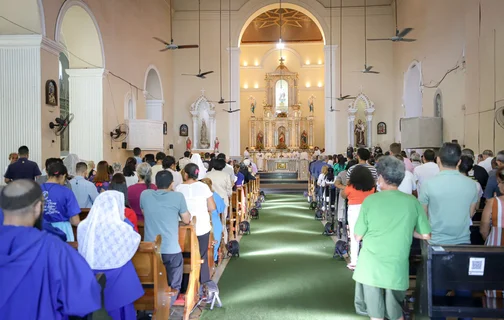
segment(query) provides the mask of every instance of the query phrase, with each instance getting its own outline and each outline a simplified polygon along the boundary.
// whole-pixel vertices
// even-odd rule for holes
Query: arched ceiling
[[[242,37],[242,43],[265,43],[278,42],[281,30],[282,38],[284,42],[320,42],[324,40],[318,27],[310,17],[294,9],[282,8],[276,8],[262,13],[255,17],[245,30]]]

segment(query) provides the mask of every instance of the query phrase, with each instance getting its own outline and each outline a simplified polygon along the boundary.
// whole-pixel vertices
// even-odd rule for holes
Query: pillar
[[[41,130],[41,47],[42,39],[41,35],[0,35],[0,156],[0,167],[2,171],[8,164],[8,154],[16,152],[21,145],[26,145],[30,151],[30,159],[38,163],[40,168],[42,164],[41,151],[42,147]],[[4,183],[2,178],[0,183]]]
[[[74,118],[69,127],[70,135],[70,153],[75,153],[80,159],[91,160],[97,162],[103,160],[103,153],[104,141],[109,141],[110,137],[107,133],[114,128],[103,128],[103,79],[104,69],[98,68],[96,69],[67,69],[66,71],[69,76],[69,111],[74,114]]]
[[[336,104],[337,100],[335,99],[340,95],[337,91],[337,82],[339,78],[336,72],[336,67],[337,63],[336,56],[337,45],[326,45],[324,48],[324,73],[325,83],[324,87],[325,99],[325,110],[324,114],[325,118],[325,141],[324,146],[318,146],[326,149],[326,154],[338,154],[336,153],[343,151],[338,149],[336,131],[337,122],[337,111],[331,112],[331,103],[332,103],[333,110],[337,108]],[[331,84],[331,73],[332,75],[332,87]],[[331,92],[332,94],[333,100],[331,101]],[[332,60],[332,69],[331,66],[331,58]]]
[[[163,121],[163,112],[164,100],[147,100],[146,103],[146,119],[153,120]]]
[[[230,53],[231,65],[230,73],[232,78],[227,80],[231,81],[230,101],[237,101],[231,104],[231,110],[239,109],[241,105],[240,104],[240,47],[232,47],[228,49]],[[236,111],[238,112],[229,113],[228,119],[229,127],[229,156],[241,156],[240,145],[240,111]]]
[[[366,132],[367,137],[366,138],[366,144],[368,148],[372,148],[372,128],[373,130],[372,121],[373,115],[371,114],[367,114],[366,117],[367,124],[366,129],[367,129]]]
[[[349,114],[348,117],[348,137],[349,145],[353,147],[355,146],[355,139],[354,128],[355,114]]]

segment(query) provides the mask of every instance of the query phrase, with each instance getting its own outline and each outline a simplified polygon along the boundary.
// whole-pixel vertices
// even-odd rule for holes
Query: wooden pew
[[[238,233],[238,226],[239,204],[239,195],[238,197],[239,192],[241,192],[239,188],[237,188],[237,190],[233,192],[230,198],[230,204],[228,208],[228,214],[227,225],[228,229],[229,241],[232,240],[236,240]]]
[[[504,247],[474,246],[433,246],[423,243],[422,252],[422,264],[417,273],[417,286],[415,304],[415,319],[426,319],[430,317],[456,317],[501,318],[504,314],[503,298],[482,297],[483,290],[504,290]],[[473,293],[473,297],[459,297],[455,296],[433,297],[433,292],[437,289],[460,290],[468,290]],[[473,259],[484,258],[484,268],[481,264]]]
[[[141,242],[137,251],[132,259],[135,269],[145,292],[144,296],[137,300],[134,304],[136,310],[140,310],[153,311],[152,319],[168,319],[170,314],[170,304],[171,296],[174,294],[168,284],[166,270],[162,261],[160,250],[161,240],[161,236],[157,235],[155,242]],[[78,242],[69,242],[67,243],[77,250]]]

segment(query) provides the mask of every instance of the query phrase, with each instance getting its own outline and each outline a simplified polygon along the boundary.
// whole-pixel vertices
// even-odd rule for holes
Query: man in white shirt
[[[72,179],[70,181],[71,186],[80,208],[91,208],[96,198],[99,195],[96,186],[91,182],[86,179],[87,170],[88,166],[85,162],[80,162],[76,164],[76,176]]]
[[[256,155],[257,168],[259,172],[264,170],[264,155],[260,149],[259,151]]]
[[[492,151],[490,150],[484,150],[482,154],[483,159],[482,161],[478,163],[478,165],[484,168],[487,172],[488,173],[492,170],[492,166],[491,163],[494,156]]]
[[[191,162],[190,157],[191,156],[191,152],[189,151],[185,151],[184,153],[184,157],[179,160],[179,169],[182,170],[183,170],[186,165]]]
[[[299,155],[299,159],[302,160],[309,160],[309,156],[308,152],[304,150],[305,151],[302,151]]]
[[[292,158],[295,159],[299,159],[299,152],[296,150],[295,149],[292,153]]]
[[[321,156],[321,153],[319,149],[319,147],[315,147],[314,150],[314,155],[318,157],[320,154]]]
[[[244,153],[244,157],[245,159],[250,158],[249,148],[247,147],[246,146]]]
[[[156,178],[156,175],[158,172],[163,170],[163,168],[162,164],[163,160],[166,156],[166,154],[162,152],[158,152],[156,155],[156,164],[151,168],[152,172],[152,177]]]
[[[225,173],[227,173],[230,177],[231,184],[234,185],[235,182],[237,178],[235,175],[233,167],[226,162],[226,166],[225,167],[222,171]],[[227,160],[226,157],[226,155],[222,153],[221,153],[217,155],[217,159],[221,159],[225,161]]]
[[[435,161],[436,157],[434,150],[429,149],[424,152],[423,157],[423,164],[415,168],[413,173],[415,181],[417,182],[417,190],[419,195],[421,188],[422,184],[429,179],[435,176],[440,172],[439,167]]]
[[[174,157],[170,156],[166,156],[162,161],[162,165],[163,169],[168,171],[172,173],[173,179],[173,184],[172,188],[174,189],[175,188],[179,185],[183,183],[183,181],[181,173],[176,171],[176,161]]]

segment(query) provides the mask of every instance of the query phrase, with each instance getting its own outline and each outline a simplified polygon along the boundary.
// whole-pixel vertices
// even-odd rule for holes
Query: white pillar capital
[[[37,34],[35,35],[0,35],[0,48],[35,48],[40,49],[42,41],[42,36]]]

